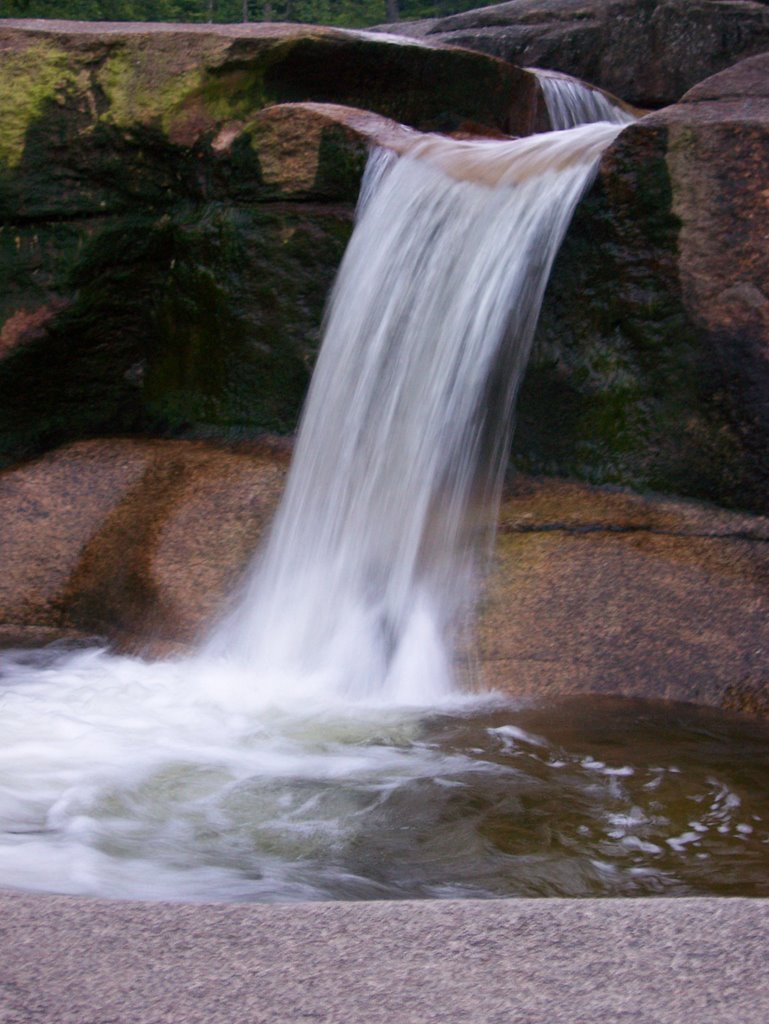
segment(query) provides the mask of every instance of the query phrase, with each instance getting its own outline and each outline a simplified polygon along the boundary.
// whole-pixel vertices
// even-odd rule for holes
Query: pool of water
[[[457,699],[437,709],[343,706],[243,709],[212,698],[181,665],[146,666],[138,677],[133,661],[85,653],[68,662],[69,683],[59,663],[44,665],[29,655],[6,658],[0,699],[0,883],[10,887],[105,896],[199,900],[273,901],[358,899],[700,895],[769,897],[769,724],[688,705],[592,696],[524,706],[496,696]]]

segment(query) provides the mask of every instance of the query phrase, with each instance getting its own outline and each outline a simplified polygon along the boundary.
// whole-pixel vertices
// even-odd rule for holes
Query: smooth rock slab
[[[151,642],[167,645],[191,641],[222,607],[271,518],[283,486],[288,454],[268,449],[236,452],[204,443],[118,440],[82,442],[0,476],[0,565],[0,622],[4,622],[9,638],[23,641],[25,632],[34,639],[34,627],[59,627],[63,633],[96,634],[138,650]]]
[[[548,697],[583,692],[684,700],[769,716],[769,518],[732,513],[703,505],[559,481],[520,478],[503,503],[492,567],[481,603],[477,634],[482,683],[515,695]],[[57,628],[62,635],[100,635],[123,651],[162,654],[193,642],[225,607],[272,518],[284,484],[290,451],[279,442],[229,448],[203,442],[118,440],[79,442],[0,475],[0,643],[34,642]]]
[[[0,1021],[4,1024],[295,1024],[310,1021],[327,1024],[686,1024],[765,1024],[769,1010],[769,901],[700,899],[455,901],[264,905],[198,905],[126,903],[8,893],[0,896]]]
[[[741,516],[692,503],[652,498],[553,480],[521,481],[502,508],[494,560],[479,618],[480,656],[486,682],[513,694],[543,696],[589,692],[688,701],[769,715],[769,520],[765,517]]]
[[[376,34],[302,25],[180,25],[0,19],[0,466],[19,461],[75,438],[121,434],[170,435],[195,428],[226,437],[260,429],[290,431],[295,425],[316,353],[324,304],[346,244],[374,124],[393,120],[421,129],[529,133],[536,117],[537,91],[534,75],[486,55]],[[336,116],[337,103],[375,113]]]

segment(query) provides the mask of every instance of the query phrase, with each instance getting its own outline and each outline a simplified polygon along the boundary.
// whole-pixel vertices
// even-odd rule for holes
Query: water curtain
[[[214,633],[205,650],[266,672],[277,694],[330,694],[426,704],[453,687],[457,651],[475,594],[478,564],[494,522],[503,468],[507,459],[514,404],[553,259],[602,149],[617,135],[619,127],[601,124],[509,142],[461,142],[435,136],[420,137],[398,161],[375,157],[365,203],[331,297],[323,345],[312,382],[286,493],[270,538],[233,615]]]
[[[561,130],[601,121],[624,125],[631,123],[637,118],[621,101],[586,83],[567,75],[556,72],[529,68],[537,77],[544,98],[552,129]]]

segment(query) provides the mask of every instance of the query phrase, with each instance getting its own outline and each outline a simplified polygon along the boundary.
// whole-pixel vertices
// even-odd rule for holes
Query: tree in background
[[[470,9],[479,5],[478,0],[0,0],[0,16],[22,18],[40,18],[73,20],[203,22],[282,21],[357,27],[361,27],[399,20],[439,16]]]

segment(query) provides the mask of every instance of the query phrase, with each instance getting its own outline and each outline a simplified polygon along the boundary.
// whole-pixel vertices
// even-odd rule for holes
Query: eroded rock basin
[[[146,663],[87,650],[67,654],[50,649],[3,654],[0,664],[4,709],[0,763],[0,881],[7,886],[50,892],[140,899],[260,901],[696,895],[769,896],[769,801],[764,784],[769,763],[769,723],[691,705],[585,695],[542,703],[491,695],[458,697],[432,710],[306,702],[301,710],[244,697],[245,680],[199,661]]]
[[[500,696],[470,696],[429,710],[305,703],[300,712],[264,698],[262,684],[193,660],[194,639],[226,599],[272,514],[282,488],[288,452],[271,444],[234,448],[201,443],[112,440],[73,445],[0,476],[4,564],[0,588],[3,686],[1,885],[40,891],[154,899],[265,901],[536,896],[767,895],[769,724],[731,712],[766,713],[766,518],[560,481],[519,479],[503,505],[493,566],[482,602],[478,641],[481,677]],[[52,638],[98,636],[121,656],[96,652],[93,638],[67,654]]]

